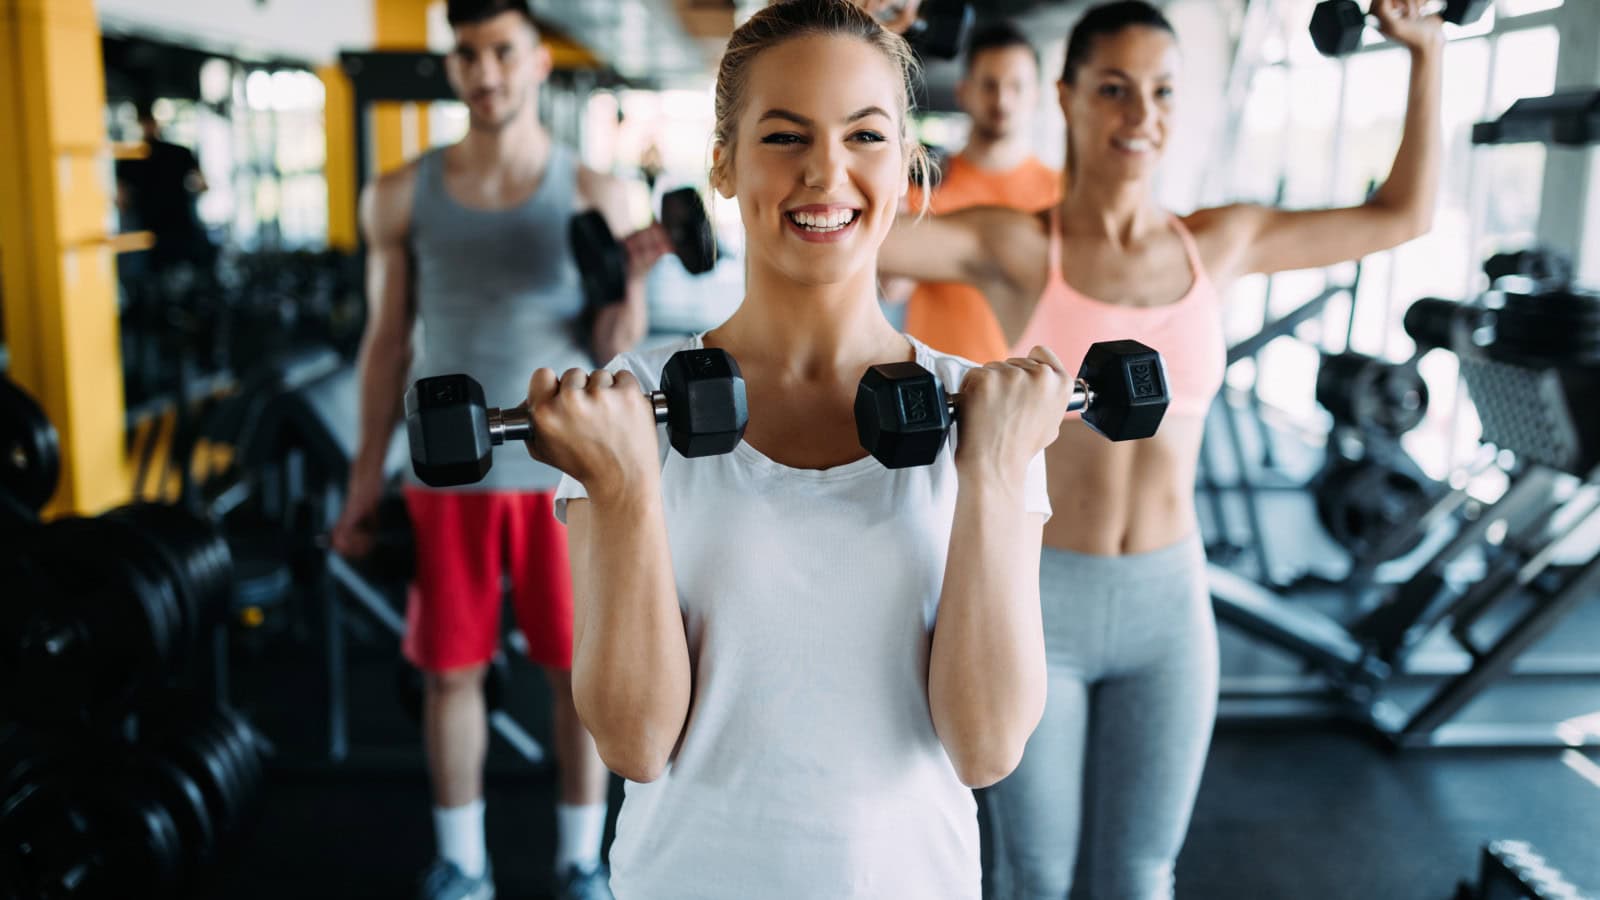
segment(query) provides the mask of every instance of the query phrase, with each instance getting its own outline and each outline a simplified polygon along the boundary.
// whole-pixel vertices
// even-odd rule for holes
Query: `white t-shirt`
[[[950,441],[931,466],[890,470],[870,456],[826,470],[793,469],[774,462],[744,442],[727,455],[688,459],[669,449],[663,426],[660,436],[665,523],[692,667],[692,704],[682,743],[661,778],[647,784],[628,782],[611,857],[613,890],[620,900],[830,898],[979,898],[979,847],[974,800],[958,778],[932,726],[926,675],[956,499],[956,473]],[[646,390],[658,389],[660,371],[672,351],[702,346],[698,336],[674,345],[620,356],[608,368],[628,368]],[[954,391],[972,364],[912,341],[918,360]],[[1027,510],[1050,515],[1042,453],[1027,471]],[[570,476],[557,489],[555,509],[564,522],[566,500],[586,493]]]

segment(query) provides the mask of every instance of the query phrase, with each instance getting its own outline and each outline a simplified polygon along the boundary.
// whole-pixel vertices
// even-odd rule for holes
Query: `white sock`
[[[575,866],[583,871],[589,871],[599,866],[601,849],[608,808],[605,803],[589,805],[574,805],[560,804],[556,805],[558,841],[555,869],[559,873]]]
[[[433,813],[438,853],[441,858],[456,865],[469,877],[481,877],[485,872],[487,861],[484,833],[485,802],[481,799],[465,805],[445,808],[435,806]]]

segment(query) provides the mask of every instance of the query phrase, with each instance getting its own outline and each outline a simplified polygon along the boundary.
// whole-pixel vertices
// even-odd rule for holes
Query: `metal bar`
[[[1451,620],[1452,631],[1458,640],[1466,640],[1470,631],[1499,600],[1524,588],[1538,578],[1553,561],[1556,549],[1590,520],[1600,506],[1600,498],[1593,498],[1583,513],[1556,534],[1550,534],[1553,521],[1566,507],[1557,503],[1522,531],[1530,536],[1529,540],[1506,540],[1500,552],[1526,556],[1527,560],[1518,564],[1512,556],[1512,565],[1498,567],[1498,571],[1476,583],[1453,604],[1448,616]]]
[[[541,745],[516,720],[503,710],[496,710],[489,715],[491,729],[503,739],[520,756],[531,764],[540,765],[546,761],[546,755]]]
[[[338,589],[329,571],[325,569],[319,579],[325,614],[324,626],[325,630],[326,670],[328,699],[329,759],[336,762],[344,760],[349,754],[346,664],[344,640],[343,608]],[[337,489],[331,483],[324,488],[323,516],[321,524],[336,521],[340,499]]]
[[[1374,683],[1388,676],[1388,666],[1376,659],[1342,625],[1330,618],[1305,608],[1284,603],[1275,593],[1224,568],[1211,564],[1207,566],[1209,588],[1216,618],[1271,644],[1281,647],[1341,679],[1362,683]]]
[[[382,592],[375,587],[341,556],[331,551],[325,554],[326,570],[332,581],[398,639],[405,633],[405,619],[394,608]],[[543,747],[520,723],[503,710],[496,710],[489,715],[489,724],[492,731],[503,739],[513,751],[530,764],[541,765],[548,759]],[[523,642],[520,652],[525,652],[527,646]],[[513,648],[520,646],[513,640]],[[337,755],[336,760],[345,758]]]
[[[1210,517],[1214,539],[1213,544],[1207,547],[1208,553],[1212,553],[1214,547],[1226,548],[1225,552],[1230,556],[1238,549],[1232,542],[1231,529],[1223,504],[1222,493],[1215,477],[1214,462],[1207,443],[1203,440],[1199,460],[1199,489],[1204,492],[1206,499],[1206,506]]]
[[[1260,331],[1228,348],[1226,360],[1230,366],[1238,361],[1256,356],[1272,341],[1289,334],[1300,325],[1318,315],[1326,306],[1329,301],[1340,294],[1353,292],[1355,285],[1339,286],[1328,288],[1293,310],[1274,320]]]
[[[1571,611],[1589,599],[1593,591],[1600,589],[1600,558],[1596,558],[1569,579],[1564,587],[1547,601],[1536,605],[1507,630],[1469,671],[1447,683],[1393,735],[1401,746],[1430,743],[1430,736],[1508,669],[1516,658],[1546,634]]]
[[[1278,584],[1272,568],[1265,543],[1265,534],[1254,488],[1248,472],[1241,434],[1234,409],[1225,394],[1219,394],[1218,401],[1237,465],[1237,478],[1245,510],[1245,517],[1250,535],[1250,547],[1257,564],[1261,580],[1268,584]],[[1213,490],[1220,500],[1221,493],[1214,485]]]

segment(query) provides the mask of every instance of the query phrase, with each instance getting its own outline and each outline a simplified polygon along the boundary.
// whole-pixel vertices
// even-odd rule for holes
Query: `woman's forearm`
[[[690,666],[684,624],[677,599],[658,487],[594,498],[585,504],[582,542],[573,548],[575,599],[573,691],[578,714],[595,739],[601,757],[613,771],[633,781],[653,781],[665,767],[685,725],[690,699]]]
[[[1046,670],[1038,586],[1038,558],[1042,520],[1024,509],[1025,471],[987,476],[962,473],[929,665],[928,692],[934,726],[963,783],[976,787],[996,782],[1014,768],[1043,711],[1046,691]]]
[[[1408,99],[1402,138],[1388,177],[1369,202],[1403,213],[1413,237],[1425,233],[1431,227],[1443,154],[1441,114],[1442,77],[1444,46],[1440,39],[1412,49]]]

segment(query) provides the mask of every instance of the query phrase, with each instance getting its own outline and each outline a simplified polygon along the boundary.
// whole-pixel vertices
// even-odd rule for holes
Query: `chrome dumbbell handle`
[[[1081,411],[1093,405],[1095,393],[1083,379],[1075,379],[1073,391],[1065,412],[1076,412]],[[958,403],[959,393],[946,394],[948,413],[954,418]]]
[[[532,437],[532,424],[531,415],[526,405],[506,409],[488,408],[486,412],[490,440],[495,446],[511,441],[526,441]],[[666,396],[662,391],[648,392],[646,397],[651,401],[654,420],[659,424],[668,421],[668,404]]]

